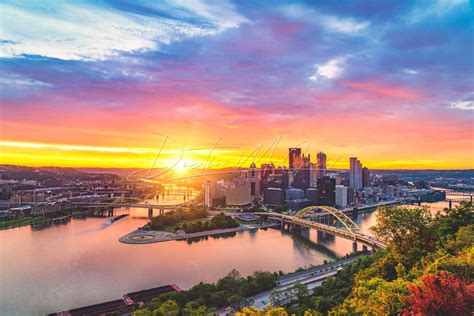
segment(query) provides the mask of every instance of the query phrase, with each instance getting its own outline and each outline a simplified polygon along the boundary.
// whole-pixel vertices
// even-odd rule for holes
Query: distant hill
[[[7,180],[11,179],[16,180],[35,180],[40,181],[50,179],[73,180],[88,180],[98,178],[95,174],[74,168],[64,167],[54,167],[50,166],[40,167],[31,167],[14,165],[4,164],[0,164],[0,174],[2,179]],[[107,172],[105,173],[101,174],[108,177],[117,177],[117,175]]]

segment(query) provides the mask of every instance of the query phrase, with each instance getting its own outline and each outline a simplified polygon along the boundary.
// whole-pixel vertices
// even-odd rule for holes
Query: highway
[[[277,281],[277,286],[271,290],[266,291],[255,295],[250,298],[252,305],[258,308],[264,308],[267,304],[271,303],[271,294],[275,291],[283,291],[293,286],[298,283],[306,285],[310,292],[315,288],[321,285],[325,279],[334,275],[345,266],[354,262],[365,255],[359,255],[323,265],[309,268],[302,271],[295,272],[285,275],[279,277]],[[222,316],[230,313],[231,308],[227,307],[219,310],[217,314]]]
[[[326,264],[326,265],[310,268],[303,271],[297,272],[282,276],[277,280],[277,286],[273,289],[256,295],[250,298],[254,303],[251,305],[262,308],[269,303],[271,303],[271,294],[275,291],[283,291],[299,283],[307,286],[311,292],[315,287],[320,286],[325,279],[335,275],[343,267],[354,262],[362,256],[357,256]]]

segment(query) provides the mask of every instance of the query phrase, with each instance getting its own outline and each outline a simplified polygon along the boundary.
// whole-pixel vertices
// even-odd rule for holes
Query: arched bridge
[[[294,216],[271,212],[261,212],[255,214],[265,215],[271,218],[292,224],[315,229],[319,231],[328,233],[354,241],[355,248],[358,242],[363,245],[374,249],[379,248],[385,249],[388,246],[383,242],[373,237],[362,233],[359,227],[352,219],[342,212],[334,208],[325,206],[311,206],[301,210]],[[336,218],[338,222],[342,224],[342,227],[338,227],[317,222],[306,218],[310,215],[311,212],[318,209],[322,209]]]

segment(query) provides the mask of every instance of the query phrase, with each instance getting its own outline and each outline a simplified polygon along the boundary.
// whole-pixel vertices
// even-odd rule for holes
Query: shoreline
[[[253,225],[241,225],[235,228],[219,229],[200,232],[196,233],[182,234],[176,235],[178,234],[163,231],[147,230],[137,229],[119,238],[119,241],[126,244],[147,244],[171,241],[178,240],[186,240],[194,238],[218,235],[229,233],[251,230],[257,230],[263,228],[268,228],[278,226],[278,224],[270,223],[271,224]]]

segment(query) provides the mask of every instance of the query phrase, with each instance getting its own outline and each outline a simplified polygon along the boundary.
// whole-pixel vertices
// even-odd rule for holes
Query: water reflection
[[[222,277],[235,267],[243,275],[248,275],[257,270],[291,272],[302,266],[316,265],[331,260],[350,251],[351,247],[336,243],[327,247],[318,244],[313,231],[309,231],[309,239],[275,229],[241,232],[207,238],[189,242],[181,241],[143,245],[129,245],[118,242],[118,238],[147,222],[145,209],[121,209],[116,214],[130,213],[130,215],[110,224],[108,218],[75,218],[63,225],[54,225],[38,231],[25,227],[0,232],[2,246],[0,250],[0,278],[2,282],[0,289],[0,315],[13,315],[43,314],[119,298],[125,293],[172,283],[187,288],[200,282],[212,282]]]

